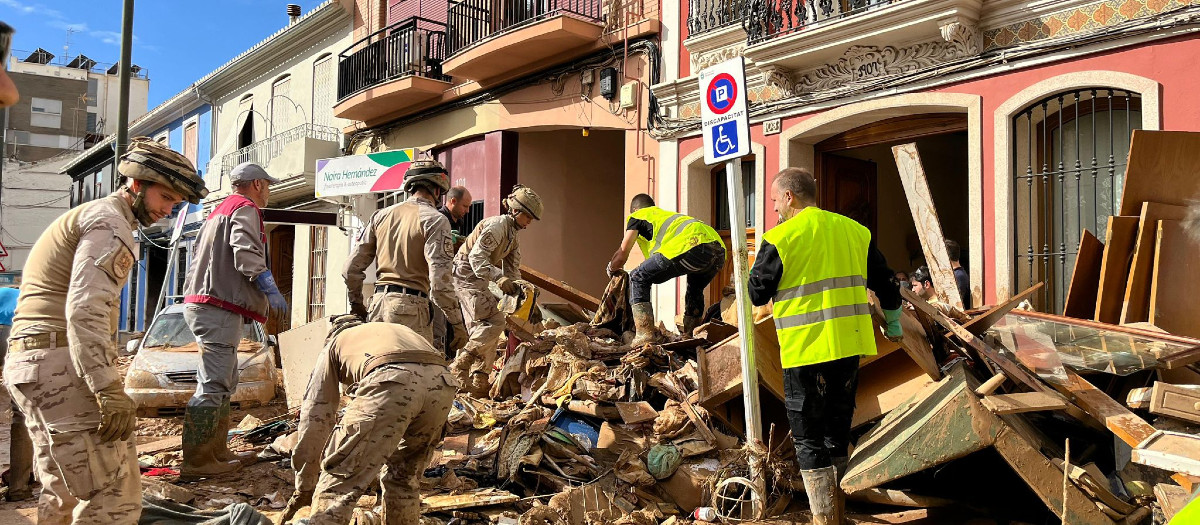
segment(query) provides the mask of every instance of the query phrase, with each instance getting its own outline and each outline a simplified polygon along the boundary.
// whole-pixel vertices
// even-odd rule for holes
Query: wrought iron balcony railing
[[[442,23],[418,17],[411,17],[374,33],[356,42],[339,55],[338,88],[338,101],[365,89],[407,75],[415,75],[449,82],[450,78],[442,73],[442,63],[446,55],[446,26]]]
[[[747,34],[748,43],[752,45],[793,33],[804,29],[814,24],[828,20],[844,18],[897,3],[904,0],[746,0],[749,5],[742,24]]]
[[[489,38],[541,20],[560,15],[566,15],[602,24],[604,18],[602,0],[451,0],[448,12],[448,40],[447,53],[450,55],[479,43]]]
[[[306,138],[335,142],[339,141],[341,133],[337,128],[306,123],[275,135],[269,138],[256,142],[224,156],[221,164],[223,177],[227,175],[233,168],[244,162],[253,162],[263,167],[273,159],[281,155],[288,144]]]
[[[689,36],[693,36],[741,23],[744,19],[751,0],[688,0],[688,16],[687,20]]]

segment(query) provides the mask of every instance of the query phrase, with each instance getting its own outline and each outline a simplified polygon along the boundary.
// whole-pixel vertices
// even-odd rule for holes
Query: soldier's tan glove
[[[136,426],[136,403],[124,392],[122,382],[118,380],[111,383],[96,394],[101,414],[101,421],[98,431],[99,436],[104,443],[116,440],[126,440],[130,439]]]
[[[451,333],[450,348],[455,351],[462,349],[466,345],[469,340],[469,334],[465,326],[465,323],[461,323],[454,325],[450,325]]]
[[[296,490],[290,498],[281,517],[280,524],[285,523],[293,517],[300,508],[311,505],[314,492],[310,490],[306,491]]]
[[[517,280],[506,277],[501,277],[497,282],[498,286],[505,295],[515,295],[521,290]]]

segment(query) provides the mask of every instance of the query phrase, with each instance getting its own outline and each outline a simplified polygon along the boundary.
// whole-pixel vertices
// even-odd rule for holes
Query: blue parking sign
[[[712,157],[716,158],[723,157],[731,153],[738,151],[738,136],[737,121],[730,121],[725,123],[716,125],[711,128]]]

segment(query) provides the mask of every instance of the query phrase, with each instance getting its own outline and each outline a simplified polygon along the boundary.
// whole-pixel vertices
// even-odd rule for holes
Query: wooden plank
[[[869,365],[861,367],[859,373],[859,386],[855,395],[855,408],[852,418],[851,428],[855,428],[881,417],[907,401],[915,394],[921,391],[934,382],[910,356],[902,352],[893,352],[885,357],[872,361]]]
[[[1054,386],[1061,392],[1066,395],[1089,415],[1102,424],[1124,442],[1132,447],[1136,446],[1154,433],[1156,429],[1141,418],[1070,369],[1066,367],[1067,384]]]
[[[1134,463],[1150,466],[1185,475],[1200,476],[1200,436],[1179,432],[1159,430],[1150,437],[1140,444],[1134,447],[1131,458]]]
[[[985,332],[1014,308],[1042,287],[1045,283],[1039,282],[1029,288],[1014,296],[1004,303],[993,307],[983,314],[974,318],[961,326],[973,334],[979,336]]]
[[[1041,411],[1061,410],[1066,408],[1066,404],[1059,396],[1040,392],[1027,392],[1023,393],[990,395],[982,398],[981,403],[989,410],[998,415],[1002,415]]]
[[[462,494],[445,494],[422,498],[421,505],[423,512],[443,512],[451,510],[481,507],[514,502],[520,499],[517,495],[493,488],[480,489]]]
[[[1165,516],[1167,522],[1169,523],[1176,513],[1186,505],[1190,500],[1190,494],[1181,486],[1162,483],[1155,485],[1153,492]]]
[[[138,445],[136,448],[138,456],[142,455],[155,454],[161,452],[182,447],[182,436],[172,436],[164,439]]]
[[[561,281],[533,269],[526,265],[520,267],[522,278],[552,294],[574,303],[585,309],[594,312],[599,309],[600,300],[595,297],[575,288]]]
[[[894,146],[892,150],[905,192],[935,289],[941,301],[960,310],[964,309],[945,247],[945,241],[936,208],[933,202],[918,151],[915,142]]]
[[[1200,166],[1200,133],[1190,132],[1134,130],[1131,139],[1121,203],[1121,215],[1132,215],[1138,213],[1143,202],[1156,202],[1175,205],[1186,205],[1200,193],[1200,177],[1195,176]]]
[[[1106,233],[1100,279],[1097,294],[1097,304],[1093,319],[1101,322],[1114,323],[1119,322],[1124,296],[1125,288],[1139,220],[1138,216],[1111,216],[1109,220]]]
[[[986,396],[991,394],[1008,379],[1003,373],[997,373],[979,386],[975,391],[976,395],[981,396]]]
[[[1188,388],[1184,386],[1160,382],[1155,382],[1151,390],[1149,410],[1152,414],[1162,415],[1196,423],[1200,423],[1200,388]]]
[[[1085,229],[1082,233],[1065,302],[1063,315],[1084,319],[1092,319],[1094,315],[1101,272],[1104,244],[1089,231]]]
[[[900,292],[904,298],[916,308],[949,330],[962,341],[980,354],[993,362],[1010,378],[1028,386],[1031,390],[1046,392],[1050,391],[1049,387],[1037,377],[1017,362],[1000,355],[999,352],[957,323],[947,317],[923,299],[909,290],[901,288]]]
[[[1200,300],[1200,279],[1196,279],[1196,271],[1200,269],[1200,244],[1189,237],[1178,221],[1159,221],[1157,236],[1157,252],[1160,256],[1155,258],[1149,313],[1149,320],[1156,326],[1171,333],[1189,336],[1200,336]]]
[[[1158,234],[1158,222],[1162,220],[1182,220],[1186,214],[1186,208],[1182,207],[1151,202],[1147,202],[1142,205],[1137,235],[1122,307],[1120,323],[1127,324],[1151,320],[1149,313],[1151,298],[1152,277]]]

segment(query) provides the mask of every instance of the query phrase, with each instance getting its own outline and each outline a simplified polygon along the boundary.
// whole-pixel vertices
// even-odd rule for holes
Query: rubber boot
[[[633,316],[636,332],[635,336],[631,343],[631,347],[640,347],[648,343],[657,343],[662,341],[662,336],[658,330],[654,319],[653,306],[648,302],[636,303],[631,305],[631,311]]]
[[[831,466],[819,469],[800,470],[808,497],[814,525],[843,525],[844,504],[843,496],[837,481],[836,467]]]
[[[8,473],[8,490],[5,496],[6,500],[11,502],[32,499],[33,495],[31,485],[34,462],[33,444],[23,415],[14,404],[13,409],[13,418],[10,427],[10,469]]]
[[[180,480],[196,480],[233,472],[241,468],[241,463],[237,461],[220,461],[214,456],[213,438],[219,419],[220,407],[188,406],[185,410],[185,417],[182,441],[183,463],[180,470]]]
[[[242,466],[250,466],[258,461],[257,455],[251,452],[241,453],[236,453],[229,450],[228,445],[228,433],[231,426],[231,406],[229,402],[225,402],[221,407],[218,415],[217,426],[213,434],[212,445],[215,459],[222,462],[236,461],[240,462]]]
[[[681,335],[686,338],[689,338],[693,337],[693,332],[697,326],[699,326],[701,320],[699,316],[694,316],[685,314],[683,318],[682,330]]]

